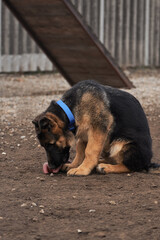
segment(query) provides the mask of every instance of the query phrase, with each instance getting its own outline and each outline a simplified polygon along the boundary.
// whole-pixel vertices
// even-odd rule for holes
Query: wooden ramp
[[[90,79],[94,79],[103,84],[115,87],[125,87],[130,88],[134,86],[132,84],[128,79],[112,58],[109,53],[99,41],[97,37],[94,35],[89,27],[85,25],[80,15],[74,8],[72,4],[69,0],[4,0],[4,2],[9,8],[30,34],[40,47],[53,63],[70,84],[72,85],[82,80]]]

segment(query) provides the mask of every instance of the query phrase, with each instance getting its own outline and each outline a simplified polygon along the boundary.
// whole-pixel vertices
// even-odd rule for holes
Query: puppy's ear
[[[37,126],[38,128],[38,122],[35,118],[32,122],[36,128]]]
[[[58,118],[55,114],[48,112],[47,112],[45,116],[50,120],[52,127],[53,128],[54,128],[58,127],[62,129],[63,127],[64,129],[64,122]]]

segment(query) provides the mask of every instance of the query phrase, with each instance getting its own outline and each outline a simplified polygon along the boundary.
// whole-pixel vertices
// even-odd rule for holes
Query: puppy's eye
[[[52,128],[50,124],[48,127],[48,131],[50,132]]]
[[[47,129],[49,127],[47,125],[43,125],[42,127],[41,125],[41,129]]]

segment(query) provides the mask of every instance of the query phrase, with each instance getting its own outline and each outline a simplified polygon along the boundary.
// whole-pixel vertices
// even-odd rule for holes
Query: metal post
[[[104,6],[105,8],[104,0],[100,0],[100,26],[99,37],[101,42],[104,43]]]
[[[150,25],[149,27],[150,21],[150,10],[149,12],[150,8],[150,0],[146,0],[146,4],[145,19],[145,54],[144,58],[145,56],[144,62],[145,66],[148,66],[149,64],[149,31]]]

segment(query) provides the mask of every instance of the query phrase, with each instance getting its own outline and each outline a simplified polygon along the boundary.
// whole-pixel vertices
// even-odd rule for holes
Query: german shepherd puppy
[[[73,114],[75,122],[72,131],[69,127],[70,122],[65,110],[54,101],[51,102],[49,107],[33,121],[40,144],[45,148],[47,155],[49,168],[54,169],[56,173],[60,170],[67,171],[67,175],[89,175],[93,169],[97,169],[97,172],[105,174],[110,173],[125,173],[133,171],[140,171],[144,170],[148,171],[151,165],[152,151],[152,142],[148,123],[144,112],[138,100],[130,94],[124,91],[110,87],[101,85],[91,80],[87,80],[78,83],[65,93],[61,99]],[[69,152],[70,148],[73,143],[76,137],[76,155],[72,163],[67,163],[69,156]]]

